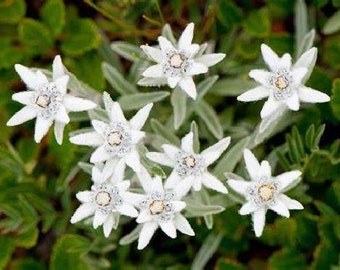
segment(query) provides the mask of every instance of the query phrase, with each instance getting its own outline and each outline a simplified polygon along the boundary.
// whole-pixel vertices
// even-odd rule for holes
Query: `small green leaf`
[[[331,103],[331,107],[335,118],[340,121],[340,79],[335,79],[333,82],[332,92]]]
[[[257,84],[253,81],[243,78],[227,78],[225,79],[221,79],[216,82],[211,93],[212,94],[220,96],[237,96],[250,89],[256,87]]]
[[[225,208],[219,205],[206,205],[202,204],[194,203],[187,202],[187,206],[186,209],[187,213],[186,216],[189,217],[196,217],[200,216],[204,217],[205,216],[217,214],[224,211],[226,209]]]
[[[174,128],[177,130],[183,123],[186,117],[187,111],[187,97],[183,90],[182,90],[177,87],[173,90],[173,91],[171,95],[171,104],[173,108],[174,118]]]
[[[297,58],[299,58],[303,53],[307,51],[311,48],[312,48],[315,38],[315,30],[313,29],[305,35],[301,42],[301,43],[298,48],[297,53]]]
[[[205,269],[206,265],[207,264],[209,260],[217,250],[222,240],[223,236],[222,234],[214,235],[216,234],[210,233],[204,241],[200,249],[196,255],[192,264],[191,269],[194,270],[198,270]]]
[[[314,146],[314,141],[315,131],[315,127],[313,123],[312,126],[311,124],[307,130],[305,137],[305,143],[308,149],[309,148],[311,150],[315,148],[313,148]]]
[[[298,50],[302,47],[304,37],[307,35],[308,31],[308,25],[307,8],[306,4],[304,0],[297,0],[295,6],[295,32],[296,50],[296,54],[298,54]]]
[[[243,23],[244,30],[250,35],[257,37],[265,37],[269,35],[271,29],[271,25],[269,17],[269,14],[267,9],[260,9],[258,10],[252,11],[248,17],[247,17]]]
[[[292,249],[284,248],[284,249],[274,252],[272,256],[269,259],[269,264],[271,268],[271,269],[276,270],[286,269],[295,270],[306,269],[307,265],[306,260],[303,254],[299,253],[299,251],[294,249]]]
[[[135,61],[139,61],[143,57],[141,49],[138,47],[129,43],[122,41],[115,41],[117,42],[113,42],[111,45],[112,50],[122,57],[133,62]]]
[[[218,79],[219,77],[216,75],[214,76],[209,77],[202,81],[197,85],[197,97],[196,101],[200,101],[205,95],[212,87]]]
[[[119,94],[124,95],[129,94],[133,94],[138,92],[137,88],[123,77],[123,76],[117,69],[110,65],[104,62],[103,64],[102,62],[102,68],[104,75],[104,76],[110,84]]]
[[[199,153],[200,151],[200,143],[199,138],[198,127],[195,121],[194,120],[191,124],[190,129],[192,133],[193,131],[193,148],[195,153]]]
[[[17,63],[21,62],[21,61],[23,57],[23,51],[14,47],[11,43],[11,40],[7,39],[1,39],[0,42],[0,49],[1,47],[0,54],[0,68],[11,68]]]
[[[86,173],[90,175],[92,175],[92,169],[94,165],[90,164],[91,163],[82,162],[78,162],[78,166]]]
[[[41,17],[44,23],[49,27],[51,31],[53,36],[56,36],[61,33],[62,30],[65,24],[65,6],[62,0],[48,0],[43,6],[41,10]]]
[[[206,125],[211,133],[218,139],[221,139],[223,136],[223,130],[221,124],[215,111],[210,105],[203,100],[201,100],[201,101],[195,104],[195,111],[198,115],[203,121]]]
[[[24,0],[13,0],[11,1],[1,1],[0,4],[0,23],[3,24],[15,24],[19,22],[25,15],[26,11],[26,4]]]
[[[220,0],[218,3],[217,13],[217,17],[220,23],[228,30],[230,30],[235,24],[239,23],[242,19],[242,10],[237,6],[235,4],[228,0]]]
[[[139,109],[148,104],[149,103],[157,102],[169,96],[169,92],[165,91],[154,91],[156,92],[145,93],[141,93],[126,95],[119,98],[119,102],[123,110],[130,110]]]
[[[97,28],[95,24],[92,20],[88,19],[82,19],[74,17],[69,20],[65,29],[64,35],[65,33],[65,38],[62,42],[61,47],[62,50],[66,55],[77,56],[96,48],[100,46],[100,36],[98,32],[97,33]]]
[[[15,248],[15,239],[13,238],[8,237],[4,236],[0,236],[0,244],[1,248],[0,257],[0,269],[6,269],[7,264],[10,260],[13,252],[14,252]]]
[[[162,29],[162,36],[163,36],[168,39],[171,43],[175,45],[177,43],[176,39],[175,39],[170,25],[169,24],[165,24],[163,28]]]
[[[25,18],[20,22],[19,27],[19,37],[21,41],[27,48],[32,54],[40,54],[45,52],[53,46],[53,39],[51,34],[49,30],[45,25],[38,21],[29,18]]]
[[[340,11],[338,11],[332,15],[327,21],[322,29],[323,34],[328,35],[333,34],[339,31],[340,29]]]

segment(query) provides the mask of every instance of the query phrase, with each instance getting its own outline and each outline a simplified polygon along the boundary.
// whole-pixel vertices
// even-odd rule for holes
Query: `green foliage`
[[[24,0],[11,0],[9,1],[1,1],[0,4],[0,23],[9,24],[15,24],[19,22],[25,14],[26,10],[26,4]]]

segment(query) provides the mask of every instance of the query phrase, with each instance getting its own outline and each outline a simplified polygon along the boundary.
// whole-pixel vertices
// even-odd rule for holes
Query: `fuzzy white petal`
[[[181,147],[184,151],[189,153],[193,153],[193,132],[189,132],[188,134],[184,136],[181,140]]]
[[[162,51],[165,52],[169,50],[175,50],[175,49],[171,42],[164,37],[162,36],[158,37],[158,39],[159,45]]]
[[[199,174],[199,176],[190,176],[183,180],[183,181],[187,181],[191,183],[192,183],[193,190],[196,191],[200,191],[202,188],[202,178]]]
[[[141,109],[133,116],[129,122],[131,129],[136,130],[140,130],[144,125],[148,117],[153,106],[153,103],[149,103]]]
[[[164,190],[161,177],[157,176],[156,175],[153,179],[151,189],[153,190],[151,191],[156,191],[163,194]]]
[[[174,167],[174,163],[168,156],[163,153],[153,152],[148,152],[147,154],[146,152],[146,157],[152,161],[162,165],[170,167]]]
[[[95,212],[95,213],[93,221],[93,225],[94,229],[98,228],[100,226],[105,222],[108,217],[108,214],[104,213],[99,209],[98,208]]]
[[[174,185],[173,186],[173,190],[175,194],[176,198],[180,199],[181,198],[185,197],[189,192],[192,186],[192,181],[196,180],[192,177],[188,179],[184,179],[178,183]],[[169,188],[167,187],[168,179],[165,185],[165,188]],[[169,176],[168,180],[170,178]]]
[[[275,180],[278,184],[278,191],[282,192],[282,191],[286,190],[286,188],[299,178],[301,175],[302,174],[301,171],[295,170],[293,171],[291,171],[283,173],[275,177]]]
[[[102,162],[107,160],[111,158],[111,156],[106,150],[104,146],[100,146],[93,152],[91,156],[90,161],[92,163]]]
[[[294,84],[298,84],[297,85],[301,83],[303,79],[306,75],[308,71],[308,69],[303,67],[299,68],[294,68],[291,72],[291,74],[294,80]]]
[[[178,44],[179,49],[184,49],[190,46],[192,42],[193,38],[194,27],[194,23],[189,23],[181,35],[179,39]]]
[[[145,77],[141,79],[137,82],[138,85],[148,87],[155,87],[153,86],[159,87],[163,85],[168,84],[167,78],[166,77],[156,78],[151,78]]]
[[[103,224],[103,230],[105,237],[109,237],[110,234],[113,228],[113,227],[115,220],[114,216],[112,215],[113,214],[109,215],[105,222]]]
[[[12,99],[15,101],[21,102],[20,103],[25,105],[29,105],[33,104],[33,100],[35,93],[34,91],[25,91],[17,93],[16,93],[12,95]]]
[[[294,111],[298,111],[300,107],[299,98],[297,94],[298,93],[294,93],[293,95],[286,100],[286,105],[287,103],[288,108]]]
[[[299,99],[303,102],[312,103],[319,103],[328,102],[330,101],[330,97],[326,94],[322,92],[305,86],[301,86],[298,90]]]
[[[316,62],[317,56],[317,48],[313,47],[301,55],[294,65],[293,68],[295,68],[304,67],[308,69],[308,71],[304,77],[302,78],[301,83],[304,84],[310,76],[312,72]]]
[[[173,170],[170,175],[167,179],[165,183],[165,188],[168,189],[174,188],[178,183],[180,180],[181,182],[181,178],[176,171],[177,170]]]
[[[197,44],[191,44],[189,47],[185,48],[186,55],[190,58],[193,58],[198,52],[200,48],[201,47]]]
[[[259,173],[260,169],[260,165],[258,161],[252,152],[248,149],[244,149],[243,154],[247,170],[249,174],[252,179],[256,179]]]
[[[271,75],[271,73],[265,70],[256,69],[249,71],[249,76],[255,80],[256,81],[265,86],[266,86],[270,83],[268,83],[268,79]]]
[[[162,61],[162,54],[161,50],[158,49],[147,45],[142,45],[141,48],[148,57],[149,58],[154,61],[158,63],[161,63]]]
[[[120,159],[119,161],[115,163],[116,164],[112,166],[113,171],[111,181],[111,183],[118,183],[122,181],[124,177],[125,167],[126,169],[126,163],[124,159]],[[113,164],[113,159],[109,160],[108,160],[105,165],[108,164],[112,162]],[[110,174],[110,171],[108,171],[108,174]],[[127,189],[123,189],[124,191]]]
[[[55,121],[54,126],[54,132],[56,140],[59,145],[61,145],[63,141],[63,134],[65,126],[65,123],[59,122],[60,121]]]
[[[145,210],[141,210],[136,220],[137,223],[141,223],[150,222],[152,219],[153,221],[153,216],[151,215],[149,210],[147,209],[143,209]]]
[[[90,132],[88,132],[80,134],[70,137],[70,141],[75,144],[80,145],[95,146],[99,146],[103,144],[104,142],[103,138],[96,132],[94,131]]]
[[[212,54],[205,54],[201,56],[196,58],[195,61],[203,64],[208,67],[212,66],[218,63],[224,59],[226,55],[222,53],[216,53]]]
[[[62,61],[60,55],[58,55],[54,57],[52,68],[53,66],[53,79],[54,81],[61,77],[65,75],[65,69],[62,63]]]
[[[37,117],[35,127],[35,131],[34,138],[37,143],[39,143],[44,136],[48,133],[49,129],[53,123],[53,119],[45,119],[41,117]]]
[[[127,165],[128,166],[134,170],[135,172],[139,172],[141,167],[139,154],[138,153],[137,151],[133,151],[131,152],[125,156],[125,160]]]
[[[285,204],[288,209],[295,210],[300,210],[304,209],[303,205],[299,202],[296,200],[294,200],[283,194],[280,194],[279,197],[281,201]]]
[[[221,181],[211,174],[207,172],[206,172],[201,175],[202,180],[202,184],[206,187],[217,191],[222,193],[227,194],[228,192],[227,188],[223,185]]]
[[[253,225],[255,233],[256,236],[259,237],[261,236],[265,225],[265,220],[266,210],[263,208],[261,208],[252,213],[252,217],[253,221]]]
[[[163,144],[162,147],[165,153],[170,159],[175,160],[175,157],[176,155],[180,150],[176,147],[172,145],[168,144]]]
[[[93,196],[93,192],[89,191],[81,191],[76,194],[76,197],[80,202],[85,203],[89,203],[91,200]]]
[[[93,214],[95,210],[95,206],[91,203],[84,203],[86,204],[81,204],[77,209],[71,218],[70,222],[73,224],[79,222],[79,221],[84,219],[92,215],[94,215]]]
[[[91,123],[93,127],[97,133],[103,135],[101,134],[105,134],[105,131],[108,129],[109,125],[102,121],[96,120],[92,120]]]
[[[185,210],[186,204],[186,203],[182,201],[174,201],[173,200],[172,205],[174,209],[174,212],[181,212],[184,208]]]
[[[247,190],[249,187],[251,182],[247,181],[238,180],[231,179],[227,181],[228,184],[233,190],[242,195],[245,196],[247,195]]]
[[[37,90],[45,84],[49,83],[45,75],[41,76],[36,73],[32,71],[28,68],[24,66],[19,64],[15,64],[15,69],[23,81],[27,86],[28,88],[32,89]]]
[[[68,75],[64,75],[64,76],[57,78],[54,82],[58,91],[64,96],[66,94],[67,90],[67,85],[69,80],[69,76]]]
[[[208,67],[205,65],[201,63],[198,63],[194,62],[191,67],[189,71],[186,73],[191,76],[201,74],[207,73],[208,71]]]
[[[138,212],[134,207],[127,203],[123,203],[122,205],[118,207],[117,211],[123,215],[131,217],[136,217],[138,216]]]
[[[194,236],[195,234],[190,224],[184,216],[180,214],[176,214],[174,221],[176,229],[180,231],[181,233],[186,234],[190,236]]]
[[[97,104],[89,100],[77,97],[72,96],[68,94],[67,93],[64,97],[63,102],[64,105],[67,110],[73,112],[77,112],[84,111],[88,110],[93,109],[97,106]]]
[[[291,55],[287,53],[286,53],[280,58],[279,62],[280,68],[285,68],[283,69],[289,70],[291,69],[292,61]]]
[[[289,211],[286,205],[279,199],[277,199],[275,204],[269,206],[269,210],[270,209],[274,211],[278,214],[280,215],[288,218],[290,215]]]
[[[254,212],[258,210],[260,208],[257,205],[252,202],[248,201],[250,202],[247,202],[240,208],[239,213],[241,215],[247,215]]]
[[[142,140],[145,136],[145,132],[144,132],[137,130],[130,130],[129,133],[131,137],[131,142],[132,144],[136,144]]]
[[[173,222],[174,221],[169,221],[165,222],[160,222],[159,225],[162,231],[170,237],[172,238],[176,238],[177,234],[176,232],[176,228]]]
[[[146,77],[153,78],[164,77],[163,68],[164,67],[160,64],[156,64],[149,67],[141,74]]]
[[[254,101],[256,101],[265,98],[269,96],[270,92],[268,88],[261,85],[261,86],[256,87],[249,90],[237,97],[237,100],[245,102]]]
[[[120,196],[124,199],[123,200],[128,202],[134,206],[137,207],[139,207],[142,201],[146,199],[146,195],[134,193],[128,192],[121,192]]]
[[[154,233],[158,227],[158,224],[154,222],[146,222],[148,223],[144,223],[144,224],[139,235],[138,243],[138,247],[136,247],[140,250],[145,248],[149,243]]]
[[[182,78],[183,77],[179,77],[180,76],[176,77],[168,77],[167,80],[168,85],[172,88],[175,88],[179,82]]]
[[[127,122],[122,110],[118,102],[113,102],[112,107],[110,113],[110,117],[111,121],[116,122],[120,122],[125,123]]]
[[[265,44],[262,44],[261,46],[261,50],[263,58],[268,67],[273,71],[274,71],[279,67],[280,61],[279,57],[278,56],[270,47]]]
[[[260,172],[258,173],[262,176],[269,177],[271,177],[271,168],[269,162],[265,160],[264,159],[261,163],[260,168]]]
[[[70,121],[70,119],[64,106],[60,106],[58,111],[56,115],[55,116],[55,120],[65,124],[68,124]]]
[[[179,84],[180,88],[188,94],[188,96],[195,100],[197,95],[196,87],[194,82],[192,78],[190,77],[186,77],[181,80],[180,80]]]
[[[201,156],[204,158],[206,166],[208,166],[211,164],[220,157],[222,153],[226,150],[230,143],[230,137],[226,137],[218,141],[218,142],[201,152]],[[210,153],[212,153],[214,154],[209,157],[209,155]]]
[[[280,107],[281,103],[280,101],[276,101],[274,98],[270,97],[269,98],[266,102],[265,102],[263,107],[261,111],[261,117],[262,119],[267,117],[275,112]]]
[[[36,117],[38,112],[34,107],[29,106],[25,106],[17,112],[11,117],[7,123],[7,126],[14,126],[22,124],[22,123],[32,119]]]

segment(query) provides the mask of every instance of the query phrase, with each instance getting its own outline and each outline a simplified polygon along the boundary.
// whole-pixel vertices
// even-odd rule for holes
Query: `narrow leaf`
[[[180,141],[176,135],[168,128],[162,125],[158,120],[154,119],[152,119],[151,122],[151,127],[156,134],[161,136],[171,144],[179,146],[180,145]]]
[[[128,234],[121,238],[119,242],[120,245],[127,245],[137,240],[139,236],[139,234],[142,228],[142,225],[138,224],[135,229]]]
[[[174,127],[176,130],[181,126],[184,121],[186,117],[187,107],[187,99],[186,95],[182,90],[177,87],[173,90],[171,97],[171,103],[173,107],[174,117]]]
[[[153,103],[162,100],[168,96],[169,96],[169,92],[165,91],[154,91],[156,92],[144,93],[140,93],[128,95],[123,96],[119,98],[119,102],[123,110],[132,110],[141,108],[149,103]]]
[[[112,50],[122,57],[133,62],[135,61],[139,61],[142,57],[142,53],[140,48],[136,46],[123,41],[115,41],[117,42],[113,42],[111,45]]]

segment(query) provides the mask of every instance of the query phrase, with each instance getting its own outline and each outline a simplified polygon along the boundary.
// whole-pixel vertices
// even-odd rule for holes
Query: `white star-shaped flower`
[[[290,54],[287,53],[280,57],[266,45],[262,43],[261,48],[262,56],[270,71],[256,69],[250,71],[249,76],[261,84],[260,86],[249,90],[238,97],[237,100],[246,102],[259,100],[268,97],[261,111],[261,118],[265,118],[275,113],[280,107],[284,106],[294,111],[298,111],[300,106],[300,102],[317,103],[327,102],[330,100],[329,96],[317,90],[304,86],[305,83],[312,72],[317,55],[317,48],[312,48],[307,51],[292,65],[292,60]]]
[[[260,164],[250,150],[246,149],[244,151],[244,158],[247,170],[252,181],[235,180],[231,179],[227,181],[229,186],[238,193],[242,195],[246,198],[247,202],[243,205],[239,211],[240,215],[245,215],[252,214],[253,226],[255,233],[257,237],[261,236],[265,225],[265,217],[268,209],[275,211],[278,214],[288,218],[290,215],[289,210],[298,210],[303,209],[303,206],[297,201],[290,198],[283,193],[291,188],[293,184],[297,182],[301,176],[301,172],[297,170],[286,172],[275,177],[271,175],[271,168],[268,162],[264,160]]]
[[[140,212],[137,218],[136,222],[142,224],[142,228],[139,235],[138,244],[138,249],[142,249],[147,246],[156,230],[160,227],[165,234],[172,238],[176,238],[177,234],[176,229],[183,233],[192,236],[195,234],[186,218],[180,213],[186,207],[186,203],[180,199],[184,196],[183,189],[186,189],[186,183],[180,184],[173,189],[164,189],[161,178],[158,176],[152,178],[143,167],[138,174],[138,176],[145,192],[145,194],[138,194],[139,197],[133,196],[130,197],[130,202],[139,208]]]
[[[110,160],[118,161],[116,166],[125,168],[126,164],[136,172],[140,170],[141,165],[139,155],[137,148],[137,143],[145,136],[145,132],[140,131],[148,117],[153,104],[151,103],[145,106],[137,112],[135,116],[128,122],[125,118],[123,112],[118,102],[106,102],[110,98],[108,93],[104,93],[103,96],[105,106],[109,116],[110,122],[106,123],[102,121],[96,120],[91,121],[94,131],[79,134],[70,138],[70,141],[75,144],[96,147],[96,149],[92,154],[90,160],[91,163],[104,162]]]
[[[53,65],[53,80],[49,81],[45,75],[39,70],[35,72],[28,68],[19,64],[15,64],[15,69],[28,88],[28,90],[23,92],[13,94],[12,99],[26,105],[15,114],[12,117],[7,123],[8,126],[15,126],[32,119],[36,118],[35,132],[34,137],[36,142],[39,143],[46,134],[54,121],[54,132],[57,142],[61,145],[63,138],[63,133],[65,125],[69,123],[70,119],[67,112],[76,112],[89,110],[94,108],[98,105],[93,102],[82,98],[72,96],[67,93],[67,86],[69,77],[65,72],[59,55],[54,58]]]
[[[215,176],[208,172],[207,167],[217,160],[230,144],[230,137],[226,137],[203,151],[199,154],[196,154],[193,149],[193,133],[189,132],[181,141],[181,147],[180,149],[175,146],[167,144],[161,145],[165,153],[149,152],[146,155],[149,159],[164,166],[173,167],[174,169],[167,180],[165,186],[167,188],[173,188],[180,182],[188,182],[189,184],[188,192],[192,186],[195,191],[201,190],[202,186],[215,190],[222,193],[228,193],[227,189]]]
[[[77,193],[76,197],[82,204],[77,209],[71,218],[71,223],[76,223],[93,215],[93,226],[95,229],[102,225],[103,225],[104,236],[108,237],[112,229],[117,226],[118,219],[120,215],[123,215],[131,217],[138,217],[138,212],[130,202],[130,199],[135,197],[135,194],[127,191],[130,185],[130,180],[123,180],[124,171],[121,171],[113,176],[111,176],[106,167],[101,171],[98,167],[93,167],[92,172],[92,176],[93,184],[90,191],[82,191]],[[136,194],[136,195],[138,199],[138,194]]]
[[[158,40],[160,49],[144,45],[140,47],[149,58],[157,63],[156,65],[152,65],[144,71],[142,75],[145,76],[138,83],[139,85],[148,86],[158,86],[168,84],[171,88],[175,88],[177,85],[188,94],[191,98],[196,99],[197,94],[195,84],[192,78],[192,76],[208,72],[208,67],[212,66],[223,60],[226,55],[221,53],[213,54],[206,54],[202,55],[203,51],[200,51],[200,46],[197,44],[192,44],[194,24],[190,22],[178,40],[178,44],[172,44],[169,40],[162,36],[158,37]]]

